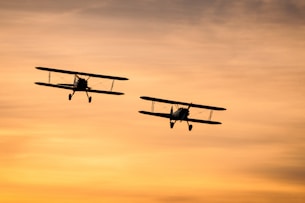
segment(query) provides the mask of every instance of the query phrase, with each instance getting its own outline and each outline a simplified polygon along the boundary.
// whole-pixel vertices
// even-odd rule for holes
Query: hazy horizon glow
[[[163,1],[153,0],[57,1],[0,1],[1,74],[0,130],[0,202],[199,202],[219,203],[230,202],[280,202],[304,202],[305,198],[305,122],[305,12],[305,3],[300,0],[239,0],[229,1],[221,0]],[[68,101],[68,91],[34,85],[34,81],[47,81],[48,76],[46,72],[36,70],[34,66],[41,66],[127,77],[129,81],[115,83],[114,89],[127,93],[123,96],[92,94],[92,103],[88,104],[85,93],[76,93],[72,101]],[[140,99],[142,95],[226,107],[227,111],[214,113],[213,119],[224,123],[218,126],[195,124],[192,132],[188,132],[186,123],[177,123],[174,129],[169,129],[169,120],[140,115],[138,110],[150,110],[151,103]],[[111,81],[90,79],[88,84],[97,88],[110,89]],[[209,111],[192,109],[191,117],[208,119]],[[51,78],[60,82],[71,82],[74,77],[57,75]],[[156,104],[155,111],[169,112],[170,105]]]

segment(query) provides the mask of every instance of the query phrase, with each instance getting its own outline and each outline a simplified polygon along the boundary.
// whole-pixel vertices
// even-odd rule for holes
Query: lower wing
[[[145,111],[140,111],[138,112],[144,114],[148,115],[161,117],[166,118],[170,118],[171,115],[166,113],[157,113]]]
[[[88,89],[87,92],[99,93],[104,94],[120,95],[123,95],[125,93],[119,92],[108,91],[100,90]]]
[[[70,85],[66,84],[55,84],[47,83],[39,82],[35,82],[35,84],[45,86],[53,87],[57,88],[68,89],[72,90],[74,89],[72,85],[68,84]]]
[[[211,124],[221,124],[221,122],[215,121],[206,120],[194,119],[188,118],[186,119],[185,120],[185,121],[194,122],[200,123]]]
[[[165,113],[159,113],[144,111],[139,111],[139,113],[140,113],[153,116],[161,117],[170,119],[171,118],[171,114]],[[217,121],[203,120],[198,119],[186,118],[188,119],[183,119],[183,121],[195,122],[198,123],[213,124],[220,124],[222,123]],[[177,119],[172,119],[175,120]]]
[[[39,82],[35,82],[35,84],[39,85],[52,87],[66,89],[77,91],[84,91],[96,93],[107,94],[118,95],[122,95],[125,93],[119,92],[108,91],[102,90],[96,90],[92,89],[82,90],[78,90],[73,87],[73,84],[55,84]]]

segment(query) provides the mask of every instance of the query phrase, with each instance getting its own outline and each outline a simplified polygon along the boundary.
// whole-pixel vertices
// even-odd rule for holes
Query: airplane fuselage
[[[75,80],[74,83],[74,87],[75,91],[86,91],[88,88],[88,81],[82,78],[79,78]]]
[[[186,108],[179,108],[179,109],[172,113],[171,116],[171,120],[183,120],[187,119],[187,118],[189,114],[189,110]]]
[[[69,100],[71,100],[76,90],[77,91],[85,91],[87,95],[89,103],[91,103],[92,97],[88,95],[88,90],[90,90],[90,88],[88,86],[88,81],[85,79],[81,78],[76,75],[74,80],[73,89],[73,93],[71,94],[69,94]]]

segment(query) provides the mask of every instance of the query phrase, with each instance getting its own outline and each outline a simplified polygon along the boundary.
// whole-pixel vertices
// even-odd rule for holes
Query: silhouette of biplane
[[[146,96],[142,96],[139,98],[146,100],[152,101],[152,110],[151,112],[147,111],[139,111],[139,113],[148,115],[161,117],[166,118],[170,120],[170,127],[173,128],[176,121],[185,121],[187,122],[189,131],[191,131],[193,127],[189,122],[201,123],[210,124],[221,124],[221,122],[211,120],[213,112],[214,111],[222,111],[227,109],[221,107],[209,106],[197,104],[182,102],[170,100],[155,98]],[[209,120],[203,120],[191,118],[188,117],[190,113],[190,109],[191,107],[200,108],[210,110]],[[187,108],[183,107],[179,107],[176,111],[173,111],[173,106],[171,107],[170,112],[171,113],[160,113],[154,112],[154,102],[159,102],[171,104],[176,105],[180,105],[187,106]]]
[[[49,73],[49,79],[48,83],[42,82],[35,82],[35,84],[45,86],[64,89],[72,90],[72,94],[71,92],[68,97],[70,101],[77,90],[78,91],[85,91],[88,98],[89,104],[92,100],[92,97],[87,93],[94,93],[107,94],[116,95],[122,95],[125,93],[112,91],[114,85],[114,81],[117,80],[128,80],[128,78],[122,77],[104,75],[89,73],[73,71],[57,69],[53,68],[41,67],[37,67],[35,68],[39,70],[48,71]],[[109,79],[113,80],[111,86],[110,91],[104,90],[100,90],[92,89],[92,88],[88,86],[88,81],[91,77],[106,79]],[[55,72],[59,73],[68,74],[74,75],[74,82],[70,84],[66,84],[60,83],[55,84],[51,83],[51,72]],[[79,76],[88,76],[88,78],[86,79]]]

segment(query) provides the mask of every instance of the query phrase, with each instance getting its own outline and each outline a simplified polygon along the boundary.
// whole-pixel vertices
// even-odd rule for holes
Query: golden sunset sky
[[[0,84],[0,202],[9,203],[39,202],[80,203],[104,202],[161,203],[187,202],[226,203],[305,202],[305,2],[301,0],[168,0],[63,0],[12,0],[0,2],[0,60],[1,79]],[[114,90],[125,92],[123,96],[92,94],[92,103],[88,103],[85,93],[76,93],[71,101],[67,100],[70,91],[34,85],[36,81],[47,82],[48,72],[36,70],[35,66],[40,66],[126,77],[131,80],[115,82]],[[185,122],[177,122],[174,129],[170,129],[168,120],[139,114],[138,110],[151,110],[151,103],[140,99],[143,95],[186,102],[225,107],[227,111],[213,113],[213,120],[222,121],[222,125],[195,124],[190,133]],[[94,88],[109,90],[112,81],[91,78],[88,84]],[[69,83],[73,81],[73,75],[52,74],[52,83]],[[208,119],[209,111],[191,108],[191,118]],[[155,112],[170,112],[171,105],[155,103]]]

